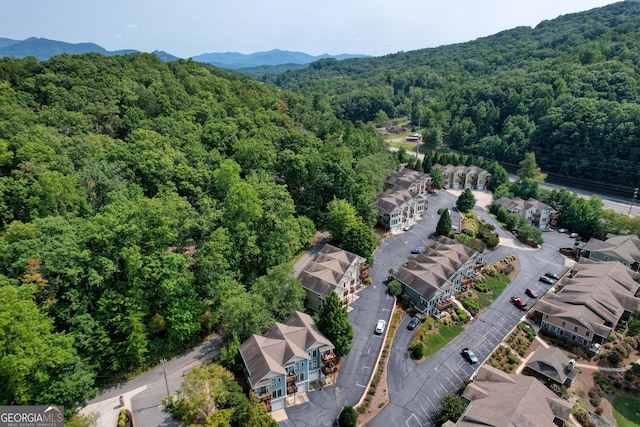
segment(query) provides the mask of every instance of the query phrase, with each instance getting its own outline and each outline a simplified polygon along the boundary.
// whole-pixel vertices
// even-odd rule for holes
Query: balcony
[[[296,373],[291,374],[293,375],[288,375],[286,378],[286,382],[289,383],[293,382],[294,384],[298,379],[298,374]]]
[[[261,402],[270,402],[272,396],[269,390],[267,392],[263,394],[258,396],[258,401]]]
[[[454,305],[453,301],[449,300],[443,300],[437,303],[436,302],[436,307],[439,311],[443,311],[454,306]]]
[[[327,363],[333,361],[337,358],[334,352],[332,351],[327,352],[329,353],[325,353],[321,355],[323,362]]]
[[[292,384],[294,385],[287,386],[287,394],[293,394],[297,392],[298,390],[298,386],[296,384]]]

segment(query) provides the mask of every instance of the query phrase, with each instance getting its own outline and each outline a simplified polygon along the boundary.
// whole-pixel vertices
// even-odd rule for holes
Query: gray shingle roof
[[[418,182],[423,181],[427,182],[431,181],[431,177],[427,174],[407,168],[403,168],[403,169],[397,172],[388,178],[385,183],[387,187],[397,190],[403,189],[408,190],[412,186]]]
[[[473,256],[478,253],[474,250],[463,245],[452,239],[441,236],[439,240],[420,254],[410,256],[406,265],[391,273],[397,280],[417,292],[426,300],[430,300],[447,282],[450,277],[457,271]]]
[[[376,196],[375,201],[377,208],[384,212],[391,214],[396,209],[415,198],[423,198],[420,195],[411,193],[407,190],[398,190],[388,189]]]
[[[604,241],[592,238],[587,242],[582,250],[598,252],[610,257],[624,260],[631,264],[635,262],[640,262],[640,238],[635,235],[623,235],[619,236],[613,236]]]
[[[572,382],[577,373],[577,369],[569,369],[569,363],[570,359],[558,348],[548,348],[541,346],[534,353],[526,363],[526,367],[547,377],[560,384],[564,384],[569,378]]]
[[[619,262],[601,262],[582,258],[574,267],[575,275],[564,282],[562,290],[556,294],[548,293],[534,306],[536,311],[547,314],[567,319],[597,333],[602,336],[608,336],[621,317],[624,311],[635,311],[640,300],[634,296],[640,286],[634,279],[640,275],[630,270]],[[606,323],[613,326],[605,326]]]
[[[314,348],[325,349],[329,350],[334,348],[332,344],[319,330],[309,315],[299,312],[295,312],[281,323],[275,323],[263,336],[253,335],[240,345],[240,353],[248,373],[247,378],[252,389],[268,385],[270,378],[277,375],[286,375],[285,367],[299,360],[306,360],[311,359],[306,352]]]
[[[478,371],[473,383],[469,384],[462,395],[471,402],[467,409],[455,425],[462,427],[484,425],[488,426],[513,427],[531,426],[536,427],[554,427],[553,419],[557,417],[563,420],[568,420],[572,404],[558,397],[534,377],[507,374],[497,369],[484,364]]]
[[[362,257],[329,244],[325,244],[314,260],[308,263],[298,277],[303,287],[323,297],[325,297],[337,287],[354,260],[358,260],[357,263],[365,260]]]

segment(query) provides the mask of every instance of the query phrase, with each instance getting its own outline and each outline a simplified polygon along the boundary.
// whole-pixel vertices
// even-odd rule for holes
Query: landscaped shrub
[[[482,282],[479,282],[474,285],[474,289],[479,292],[485,293],[488,292],[489,289],[486,283]]]
[[[582,408],[578,408],[574,414],[574,415],[577,421],[581,423],[585,427],[586,423],[591,422],[590,417],[586,409]]]
[[[467,321],[468,317],[467,313],[462,309],[460,307],[456,307],[455,310],[456,313],[460,321],[465,322]]]
[[[617,347],[613,349],[612,349],[610,353],[608,354],[607,359],[610,363],[616,366],[617,366],[622,362],[624,358],[622,354]]]
[[[472,314],[472,315],[476,315],[480,309],[480,305],[479,304],[476,300],[468,298],[467,298],[463,300],[462,299],[462,303],[468,311],[469,310]]]
[[[426,347],[421,343],[418,343],[413,346],[411,350],[412,352],[412,357],[417,360],[423,358],[426,351]]]

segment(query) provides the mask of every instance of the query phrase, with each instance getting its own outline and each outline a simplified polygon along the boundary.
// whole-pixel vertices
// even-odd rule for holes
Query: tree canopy
[[[333,344],[335,348],[335,352],[338,357],[343,357],[349,353],[354,336],[353,328],[349,322],[348,317],[347,307],[343,305],[338,294],[334,292],[330,292],[317,315],[317,325],[320,330]]]
[[[58,55],[47,60],[0,58],[0,273],[22,297],[13,305],[28,308],[29,317],[16,322],[39,354],[45,334],[56,347],[45,364],[14,346],[5,347],[6,369],[0,372],[9,385],[0,392],[0,403],[20,402],[33,404],[61,392],[66,396],[54,399],[71,409],[97,385],[108,383],[157,363],[159,358],[190,346],[212,332],[220,332],[233,343],[262,332],[273,322],[302,307],[302,290],[285,266],[325,222],[328,203],[335,199],[350,204],[359,224],[348,232],[351,239],[365,238],[376,218],[372,195],[381,190],[385,176],[399,164],[372,125],[341,120],[322,101],[275,88],[242,75],[183,60],[165,63],[150,54],[115,55]],[[366,237],[354,251],[373,252]],[[34,289],[32,296],[23,296],[27,289]],[[66,375],[67,382],[55,382]]]

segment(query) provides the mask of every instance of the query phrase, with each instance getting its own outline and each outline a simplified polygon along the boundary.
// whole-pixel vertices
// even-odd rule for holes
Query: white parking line
[[[418,418],[415,414],[411,414],[411,416],[407,418],[407,419],[405,422],[408,427],[417,426],[418,426],[422,427],[422,423],[420,422]],[[410,423],[410,420],[415,420],[415,421]]]

